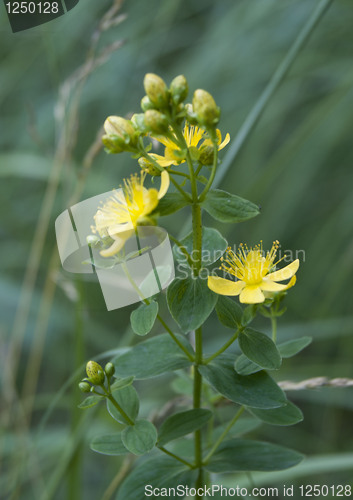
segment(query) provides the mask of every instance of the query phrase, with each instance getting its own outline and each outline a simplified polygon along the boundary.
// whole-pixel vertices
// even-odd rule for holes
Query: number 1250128
[[[23,1],[19,2],[15,1],[16,2],[10,2],[6,3],[6,7],[9,14],[57,14],[59,11],[59,6],[58,2],[51,2],[47,1],[45,2]]]
[[[307,484],[309,485],[303,485],[299,486],[300,494],[301,497],[326,497],[330,495],[330,497],[350,497],[352,493],[352,487],[349,485],[330,485],[332,486],[324,485],[313,485]]]

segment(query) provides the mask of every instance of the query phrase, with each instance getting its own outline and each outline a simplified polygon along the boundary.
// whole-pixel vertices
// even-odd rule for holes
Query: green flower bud
[[[198,123],[196,115],[193,110],[192,104],[188,103],[185,106],[186,118],[189,124],[192,125],[198,125]]]
[[[199,150],[200,154],[199,161],[204,165],[211,165],[213,164],[214,156],[214,149],[211,145],[200,146],[202,147]]]
[[[156,110],[146,110],[145,115],[144,121],[148,130],[156,134],[162,134],[168,131],[168,121],[166,116],[160,112]]]
[[[155,107],[151,101],[148,96],[144,96],[141,101],[141,108],[144,112],[150,109],[155,109]]]
[[[157,75],[152,73],[145,74],[144,83],[144,87],[147,95],[151,102],[158,108],[163,108],[167,106],[169,101],[169,96],[167,87],[163,79]]]
[[[199,89],[194,92],[193,101],[193,110],[196,115],[198,121],[202,126],[209,127],[214,127],[218,123],[220,116],[220,110],[217,106],[211,94],[204,90]]]
[[[121,146],[126,145],[133,146],[137,144],[136,135],[134,127],[130,121],[118,116],[109,116],[106,120],[104,124],[104,128],[106,133],[109,137],[117,137],[121,139]]]
[[[143,157],[138,158],[138,162],[142,170],[146,171],[149,174],[153,176],[159,176],[161,175],[161,171],[150,161],[147,159]]]
[[[186,99],[188,92],[188,84],[186,79],[184,75],[180,75],[176,77],[175,77],[171,83],[170,87],[170,91],[172,98],[174,104],[177,105],[184,101]]]
[[[78,386],[81,391],[82,392],[86,393],[91,391],[91,385],[87,382],[81,381]]]
[[[115,372],[115,368],[113,364],[110,362],[109,362],[105,365],[105,369],[104,370],[107,376],[109,377],[113,376]]]
[[[148,132],[147,128],[146,127],[144,119],[145,117],[144,113],[135,113],[131,118],[131,122],[136,131],[140,134],[147,134]]]
[[[102,135],[102,141],[108,153],[114,154],[118,154],[124,151],[125,145],[124,141],[119,137],[115,136]]]
[[[90,382],[94,384],[99,385],[103,384],[103,383],[105,379],[105,375],[103,369],[99,364],[94,361],[89,361],[86,366],[86,370],[87,376]]]

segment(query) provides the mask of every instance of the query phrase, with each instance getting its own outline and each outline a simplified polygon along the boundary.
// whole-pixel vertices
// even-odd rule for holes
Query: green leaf
[[[215,190],[210,190],[202,204],[203,208],[215,219],[222,222],[227,222],[236,223],[244,221],[259,215],[259,207],[253,203],[236,195],[234,195],[222,190],[217,189]]]
[[[227,242],[220,233],[220,232],[212,228],[203,227],[202,232],[202,265],[207,266],[218,260],[224,253],[227,247]],[[191,255],[193,250],[193,234],[191,231],[187,236],[180,240],[186,251]],[[186,263],[186,257],[178,246],[174,245],[173,249],[173,253],[176,260]]]
[[[245,327],[246,326],[252,322],[255,317],[257,312],[258,306],[257,304],[253,304],[246,307],[245,308],[243,312],[242,323]]]
[[[251,361],[243,354],[241,354],[236,360],[234,364],[234,368],[237,373],[244,376],[252,374],[262,370],[260,366],[255,363]]]
[[[144,420],[137,420],[134,426],[129,426],[124,429],[121,434],[122,441],[125,447],[132,453],[136,455],[142,455],[151,451],[154,447],[157,441],[157,431],[154,425],[150,421]]]
[[[128,453],[128,451],[125,447],[122,441],[121,434],[104,435],[94,438],[90,444],[90,448],[94,451],[102,454],[109,455],[124,455]]]
[[[158,444],[163,446],[167,443],[173,440],[190,433],[203,427],[212,416],[212,412],[205,409],[194,409],[178,413],[171,416],[166,419],[161,426],[159,433]]]
[[[136,390],[131,385],[113,392],[113,396],[119,405],[131,419],[131,420],[135,421],[139,411],[139,399]],[[111,402],[107,398],[107,407],[108,411],[113,418],[120,423],[126,424],[126,422],[119,412]]]
[[[218,298],[218,295],[214,293],[207,287],[207,280],[190,276],[182,279],[177,278],[170,284],[167,290],[167,300],[169,310],[172,316],[184,332],[188,332],[197,328],[204,323],[214,308]]]
[[[230,298],[226,296],[221,296],[220,294],[215,308],[219,321],[225,326],[232,329],[236,329],[240,326],[242,321],[243,311],[240,305]]]
[[[117,494],[116,500],[133,500],[142,499],[147,497],[154,498],[149,490],[145,490],[146,485],[150,485],[154,488],[166,488],[166,497],[168,497],[168,488],[176,487],[180,484],[189,486],[194,485],[197,473],[195,470],[191,470],[186,466],[172,458],[164,456],[158,456],[139,463],[122,483]]]
[[[94,395],[86,398],[78,405],[78,408],[84,409],[89,408],[94,406],[98,403],[103,399],[103,397]]]
[[[157,316],[158,312],[158,302],[152,301],[148,304],[142,303],[137,309],[132,312],[130,318],[132,328],[135,333],[142,336],[150,332],[153,326]]]
[[[163,373],[176,370],[190,366],[191,362],[180,348],[168,334],[162,334],[142,342],[132,348],[127,352],[113,360],[117,375],[124,377],[133,375],[138,379],[150,378]],[[175,335],[185,347],[192,355],[192,348],[186,338],[180,335]]]
[[[191,203],[186,199],[179,193],[168,193],[161,199],[160,199],[157,207],[151,215],[155,215],[166,216],[171,214],[183,208]]]
[[[303,420],[303,415],[301,410],[295,405],[291,402],[287,401],[285,405],[279,408],[262,410],[253,408],[248,410],[255,416],[265,422],[273,425],[286,426],[293,425]]]
[[[238,342],[241,350],[246,357],[264,369],[274,370],[279,368],[282,362],[281,357],[274,342],[265,334],[250,328],[247,328],[239,333]]]
[[[295,355],[302,350],[312,342],[312,337],[306,336],[305,336],[298,339],[288,341],[278,345],[278,349],[280,353],[283,358],[289,358]]]
[[[121,389],[128,386],[132,384],[134,380],[134,378],[133,376],[125,378],[116,380],[111,386],[111,391],[115,391],[116,390]]]
[[[222,355],[207,365],[199,366],[199,370],[202,375],[210,384],[215,389],[231,401],[248,406],[258,408],[276,408],[282,406],[286,403],[286,398],[283,392],[279,387],[267,373],[263,371],[244,377],[235,372],[233,366],[233,357],[228,355]]]
[[[211,472],[218,473],[241,471],[264,471],[283,470],[295,466],[304,458],[302,454],[287,448],[269,443],[256,441],[236,439],[232,439],[223,443],[214,454],[209,463],[204,467]]]
[[[241,417],[230,430],[228,434],[229,437],[233,437],[240,436],[247,433],[252,431],[259,427],[263,423],[257,418],[247,416],[245,417]],[[218,439],[223,432],[227,428],[228,424],[224,424],[215,428],[213,432],[213,438],[214,440]]]

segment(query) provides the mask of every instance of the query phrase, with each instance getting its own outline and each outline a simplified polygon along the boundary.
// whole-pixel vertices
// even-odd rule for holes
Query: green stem
[[[158,320],[166,330],[171,337],[174,341],[186,355],[190,361],[194,361],[194,358],[190,352],[186,348],[178,339],[160,315],[161,314],[157,314],[157,318]],[[145,304],[149,305],[150,301],[143,295],[139,288],[136,284],[131,275],[127,267],[125,262],[121,262],[121,266],[124,272],[130,283],[136,292],[144,302]]]
[[[276,343],[277,337],[277,318],[273,313],[271,316],[272,334],[272,339],[274,343]]]
[[[127,414],[117,402],[111,393],[108,392],[104,386],[101,386],[106,395],[106,396],[109,400],[119,412],[122,416],[128,425],[134,425],[134,422]]]
[[[188,179],[190,179],[190,176],[187,174],[183,172],[176,171],[170,168],[168,168],[168,171],[170,174],[182,176]]]
[[[207,365],[209,363],[214,359],[224,352],[238,337],[241,330],[239,328],[232,337],[217,351],[215,353],[204,360],[203,364]]]
[[[213,138],[213,143],[214,153],[213,164],[210,176],[206,185],[203,191],[199,197],[199,202],[201,203],[205,198],[213,183],[215,177],[218,164],[218,146],[217,142],[215,138]]]
[[[161,451],[177,460],[190,468],[194,468],[193,464],[192,464],[188,462],[182,458],[169,451],[162,446],[157,446]]]
[[[244,411],[246,407],[242,406],[240,408],[233,418],[228,424],[223,432],[217,440],[205,458],[203,462],[205,466],[209,461],[215,452],[226,436],[230,430],[240,417]]]

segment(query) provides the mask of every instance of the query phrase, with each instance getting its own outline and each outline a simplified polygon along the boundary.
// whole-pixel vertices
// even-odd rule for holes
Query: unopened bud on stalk
[[[156,134],[161,134],[165,133],[168,129],[168,121],[165,115],[156,110],[146,110],[144,121],[147,128],[152,132]]]
[[[184,75],[180,75],[176,77],[175,77],[171,83],[170,87],[170,91],[174,104],[177,105],[184,101],[187,96],[188,92],[188,84],[186,79]]]
[[[190,125],[198,125],[196,114],[195,114],[191,103],[189,103],[185,104],[186,119]]]
[[[81,391],[82,392],[86,393],[91,391],[91,387],[89,383],[83,381],[79,383],[79,388]]]
[[[124,151],[125,145],[124,141],[119,137],[115,136],[103,135],[102,137],[102,141],[104,145],[106,148],[107,152],[114,154],[118,154]]]
[[[213,147],[208,145],[203,145],[199,150],[200,153],[199,160],[203,165],[212,165],[214,160],[214,149]]]
[[[105,131],[108,136],[115,136],[121,138],[123,142],[127,145],[132,145],[136,144],[135,129],[130,121],[118,116],[109,116],[104,123],[104,127]]]
[[[148,96],[144,96],[141,101],[141,108],[144,112],[150,109],[155,109],[155,106],[151,101]]]
[[[161,175],[161,171],[151,162],[147,159],[143,157],[138,158],[138,162],[142,170],[146,171],[149,174],[153,176],[159,176]]]
[[[110,362],[109,362],[105,365],[105,369],[104,370],[106,375],[109,377],[113,376],[115,372],[115,368],[113,364]]]
[[[146,93],[148,97],[155,107],[159,108],[163,108],[167,106],[169,100],[168,89],[163,79],[157,75],[152,73],[145,74],[144,82],[144,86]]]
[[[105,379],[105,375],[103,369],[99,364],[94,361],[89,361],[86,366],[86,370],[87,376],[90,382],[94,384],[99,385],[103,384],[103,383]]]
[[[193,110],[196,115],[197,119],[202,126],[209,127],[214,127],[218,123],[220,116],[220,108],[216,104],[211,94],[204,90],[199,89],[194,92],[193,101]]]

